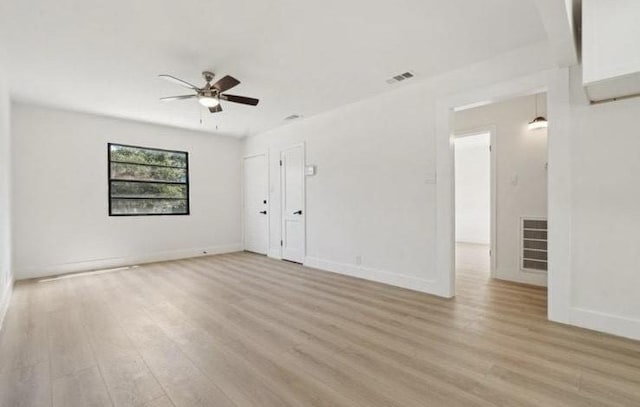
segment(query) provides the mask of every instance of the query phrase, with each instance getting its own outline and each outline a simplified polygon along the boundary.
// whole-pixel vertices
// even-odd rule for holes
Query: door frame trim
[[[301,264],[303,263],[307,253],[307,230],[306,226],[307,222],[307,207],[306,184],[306,176],[305,172],[306,162],[306,147],[305,142],[298,142],[279,149],[279,159],[282,160],[282,156],[285,151],[299,147],[302,151],[302,197],[303,200],[302,205],[302,220],[303,234],[302,255]],[[285,220],[284,213],[284,198],[285,192],[283,174],[284,166],[280,166],[279,176],[280,182],[280,237],[283,242],[284,240],[284,224]],[[280,259],[283,259],[283,247],[281,244],[279,249],[280,255]]]
[[[241,179],[242,179],[241,188],[242,211],[241,216],[241,235],[242,249],[246,251],[245,240],[245,228],[246,224],[245,213],[246,201],[245,186],[245,161],[248,159],[255,158],[261,156],[265,156],[265,163],[267,174],[267,209],[266,246],[266,254],[268,255],[270,248],[270,235],[271,227],[270,229],[271,211],[270,182],[269,150],[243,156],[242,158]]]
[[[444,96],[436,101],[436,218],[436,273],[437,289],[432,293],[445,297],[455,296],[454,238],[453,234],[454,222],[453,160],[451,139],[454,126],[454,111],[529,94],[547,91],[547,117],[550,124],[548,130],[548,178],[549,260],[548,283],[548,318],[553,321],[576,324],[571,292],[572,265],[571,216],[571,144],[570,77],[568,68],[552,68],[547,70],[451,95]]]

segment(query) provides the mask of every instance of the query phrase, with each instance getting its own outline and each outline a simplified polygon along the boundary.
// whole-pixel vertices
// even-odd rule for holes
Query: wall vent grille
[[[525,271],[546,272],[548,269],[548,223],[546,218],[521,218],[521,240],[522,244],[521,253],[521,269]]]
[[[409,71],[403,73],[393,76],[385,81],[389,84],[393,84],[407,80],[412,78],[416,75],[415,74]]]

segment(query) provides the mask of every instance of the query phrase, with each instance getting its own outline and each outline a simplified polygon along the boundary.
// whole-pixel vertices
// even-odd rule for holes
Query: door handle
[[[258,213],[266,215],[267,213],[266,209],[265,211],[261,211]]]
[[[302,213],[302,210],[299,210],[293,213],[295,215],[302,215],[303,211]]]

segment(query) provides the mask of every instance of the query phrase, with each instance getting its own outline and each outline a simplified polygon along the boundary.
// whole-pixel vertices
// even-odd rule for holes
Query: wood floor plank
[[[146,403],[139,407],[175,407],[168,397],[164,396]]]
[[[161,302],[159,306],[143,305],[137,305],[151,311],[158,311],[150,314],[159,327],[163,329],[163,333],[182,349],[192,362],[229,395],[230,399],[240,406],[285,406],[290,405],[262,383],[241,356],[228,351],[223,345],[219,336],[211,336],[205,331],[175,318],[175,314],[169,305]],[[118,290],[126,292],[126,288]]]
[[[271,355],[276,355],[280,363],[284,362],[289,366],[293,365],[295,370],[312,372],[314,377],[326,383],[328,381],[333,383],[333,387],[340,386],[344,388],[339,392],[355,399],[354,402],[365,406],[378,405],[382,402],[386,406],[397,405],[379,393],[379,389],[371,388],[364,392],[353,392],[354,388],[359,384],[352,379],[363,375],[351,377],[345,375],[335,369],[331,369],[334,375],[320,374],[312,369],[308,360],[301,361],[291,357],[291,351],[301,344],[307,342],[308,338],[303,335],[293,339],[286,339],[287,335],[275,338],[272,334],[269,338],[259,334],[267,332],[260,321],[246,320],[247,323],[255,327],[262,327],[258,332],[249,332],[242,330],[236,323],[235,343],[220,346],[226,346],[230,352],[237,351],[250,360],[256,357],[252,345]],[[219,332],[208,330],[212,325],[217,327],[218,323],[202,322],[209,318],[213,320],[222,316],[212,316],[212,312],[204,311],[193,304],[182,304],[180,307],[185,313],[178,312],[176,316],[182,320],[191,318],[200,328],[218,336]],[[160,314],[165,316],[173,312],[164,307]],[[409,405],[400,398],[397,402],[404,406]],[[241,314],[235,313],[233,319],[243,318]],[[239,348],[239,342],[243,342],[242,353]],[[342,376],[343,381],[335,381]],[[210,338],[209,342],[216,342]],[[314,367],[318,364],[314,361]],[[259,345],[254,344],[258,341]],[[230,338],[225,340],[229,342]]]
[[[176,407],[205,406],[212,406],[231,407],[235,405],[219,388],[215,383],[209,381],[204,374],[171,339],[167,337],[157,325],[143,310],[132,310],[121,316],[121,322],[132,342],[168,396]]]
[[[108,303],[110,299],[103,297],[101,290],[95,285],[101,280],[95,279],[80,279],[78,283],[77,298],[82,310],[83,323],[87,332],[92,349],[98,363],[103,378],[116,407],[135,407],[164,395],[164,392],[138,352],[118,322],[108,310]]]
[[[488,279],[485,248],[475,247],[458,259],[457,298],[448,300],[333,273],[324,272],[247,253],[237,253],[146,265],[129,270],[18,283],[0,338],[0,406],[138,406],[142,407],[241,406],[347,406],[351,407],[514,406],[640,406],[640,343],[546,321],[546,289]]]
[[[255,322],[254,320],[252,324],[250,324],[248,323],[244,325],[259,325],[260,321],[261,320],[256,320]],[[261,338],[262,341],[264,341],[264,338]]]
[[[258,375],[291,405],[325,406],[351,406],[355,404],[333,390],[309,377],[299,376],[293,368],[285,363],[278,353],[287,348],[273,349],[265,348],[265,343],[261,341],[257,351],[252,345],[252,341],[242,340],[242,336],[233,336],[237,333],[224,327],[227,333],[222,342],[230,344],[238,355],[244,358],[256,371]],[[153,299],[153,291],[146,290],[144,295],[148,297],[148,303],[157,304],[147,309],[154,318],[165,318],[171,311],[171,305],[160,295]],[[190,314],[184,314],[181,319],[174,319],[178,323],[166,330],[173,331],[186,325],[185,321],[191,319]],[[234,320],[237,315],[232,318],[222,317],[224,323],[217,323],[216,327],[231,326],[235,324]],[[179,297],[178,288],[175,285],[171,297]],[[216,329],[213,334],[219,337],[223,335]],[[233,389],[223,388],[227,392],[233,394]],[[214,308],[210,313],[218,313]],[[144,284],[148,289],[150,284]],[[210,328],[208,324],[204,328]]]
[[[574,380],[575,380],[575,379],[574,378]]]
[[[472,320],[468,322],[463,322],[465,331],[480,326],[486,335],[495,337],[494,340],[499,342],[507,340],[520,344],[524,352],[529,352],[533,349],[538,351],[541,358],[545,359],[550,355],[555,357],[560,356],[561,358],[558,363],[563,364],[573,356],[578,356],[585,367],[594,367],[599,368],[604,364],[612,362],[607,358],[602,358],[601,363],[593,363],[593,359],[596,355],[585,352],[576,352],[571,348],[566,349],[568,352],[561,353],[555,352],[551,354],[546,353],[546,349],[552,339],[547,340],[543,337],[536,338],[535,334],[528,336],[524,339],[520,340],[517,336],[513,334],[513,327],[506,333],[498,331],[494,329],[486,329],[486,322],[477,320]],[[622,363],[616,363],[613,370],[617,372],[621,380],[633,380],[639,378],[635,374],[635,368],[627,369],[623,366],[627,364],[627,355],[616,355]],[[430,324],[437,323],[441,323],[445,326],[451,322],[451,318],[441,318],[439,320],[430,313],[427,315],[421,315],[411,321],[413,325],[424,321]],[[598,348],[599,353],[608,352],[602,346]],[[398,310],[399,312],[411,314],[412,311]],[[355,303],[346,304],[352,310]],[[608,375],[612,373],[612,369],[605,369]],[[534,347],[530,346],[532,338],[534,341]],[[379,308],[376,313],[380,313]],[[543,345],[539,346],[535,343]]]
[[[51,374],[53,380],[97,365],[95,358],[91,349],[87,335],[82,324],[81,309],[78,307],[73,308],[60,309],[49,312],[47,320],[49,343],[49,351],[51,367]]]
[[[371,337],[376,336],[376,332],[366,332],[352,340],[352,345],[360,343],[366,348],[376,349],[377,354],[387,353],[391,353],[390,359],[398,359],[403,357],[406,359],[405,366],[411,365],[413,361],[418,356],[418,349],[405,349],[406,353],[398,353],[396,349],[385,348],[384,345],[378,347],[377,345],[385,342],[372,343],[368,342],[368,338]],[[452,370],[456,370],[447,366],[448,363],[457,361],[448,359],[450,360],[441,360],[440,368],[441,368],[440,376],[447,374]],[[313,331],[313,325],[309,326],[305,326],[305,321],[302,319],[289,324],[295,329],[298,327],[302,327],[306,330]],[[336,333],[336,336],[328,340],[334,342],[339,341],[340,338],[345,338],[349,336],[349,332],[343,330]],[[428,355],[424,360],[420,361],[427,366],[434,363],[434,354],[438,356],[438,353]],[[480,366],[479,376],[487,373],[490,365]],[[268,320],[271,316],[262,314],[261,319]],[[340,321],[324,321],[334,324],[341,325]],[[252,322],[255,324],[260,324],[260,317]],[[497,387],[505,387],[505,383],[498,383]],[[569,394],[567,397],[575,399],[580,399],[580,397],[573,397]],[[387,363],[384,370],[388,370],[391,368]],[[288,317],[295,310],[287,311]],[[458,365],[465,362],[464,360],[458,360]],[[281,326],[286,324],[281,321],[277,321]],[[510,405],[515,405],[514,400],[510,400]],[[248,308],[246,303],[243,306],[244,309]],[[470,371],[467,366],[467,373],[471,372]],[[431,366],[431,370],[433,370],[435,366]],[[326,320],[327,316],[321,317]],[[395,345],[399,344],[396,340]],[[257,307],[261,309],[265,307]],[[529,394],[529,398],[533,397]],[[521,391],[523,394],[525,391]]]
[[[20,367],[12,370],[8,370],[0,374],[0,407],[50,407],[52,402],[51,399],[51,385],[49,371],[49,365],[48,361],[24,367]]]
[[[78,371],[56,379],[53,384],[52,403],[53,407],[109,407],[113,405],[105,387],[100,373],[97,367],[94,367]]]
[[[0,373],[12,370],[29,367],[41,363],[49,361],[48,347],[47,320],[43,305],[41,287],[19,283],[15,288],[11,303],[12,312],[7,314],[0,336]]]

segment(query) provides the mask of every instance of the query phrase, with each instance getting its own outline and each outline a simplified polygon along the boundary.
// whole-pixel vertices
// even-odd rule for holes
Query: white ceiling
[[[533,0],[329,0],[321,1],[283,0],[1,0],[0,21],[9,57],[9,71],[13,97],[18,100],[48,104],[59,107],[237,136],[251,134],[283,124],[283,118],[292,114],[312,115],[392,89],[385,81],[390,76],[409,70],[424,78],[495,56],[513,49],[547,39]],[[204,69],[212,70],[219,76],[231,74],[243,82],[229,93],[260,98],[260,106],[252,107],[223,103],[224,112],[211,115],[194,100],[160,103],[158,97],[186,94],[188,90],[158,79],[157,74],[168,73],[198,85],[203,84],[200,73]]]

